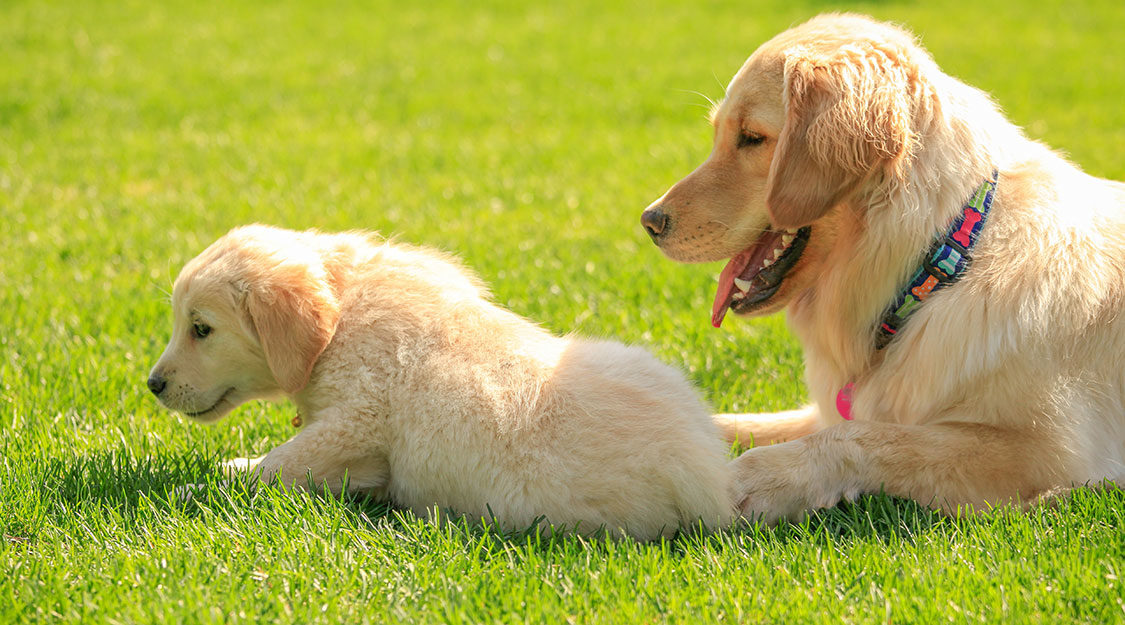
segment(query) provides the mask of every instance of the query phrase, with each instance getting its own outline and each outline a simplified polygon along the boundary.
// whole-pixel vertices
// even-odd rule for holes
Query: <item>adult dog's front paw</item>
[[[854,499],[857,494],[847,492],[839,476],[823,474],[816,462],[810,461],[804,441],[798,440],[786,443],[754,448],[744,453],[733,461],[732,497],[739,512],[747,521],[775,525],[780,519],[796,520],[813,509],[833,506],[844,498]]]

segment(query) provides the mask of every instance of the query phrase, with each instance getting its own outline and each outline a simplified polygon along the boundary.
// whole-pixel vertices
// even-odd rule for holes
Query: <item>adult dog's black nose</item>
[[[147,385],[149,389],[154,395],[159,396],[163,391],[166,388],[167,382],[165,378],[157,373],[153,373],[147,380]]]
[[[654,240],[658,239],[667,230],[669,223],[669,217],[658,207],[654,208],[649,208],[644,211],[641,216],[641,222],[644,228]]]

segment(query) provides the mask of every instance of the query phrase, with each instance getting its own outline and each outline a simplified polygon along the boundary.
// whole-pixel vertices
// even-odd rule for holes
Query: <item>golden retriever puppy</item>
[[[711,318],[717,327],[728,312],[758,316],[786,308],[790,325],[804,346],[811,407],[774,415],[719,415],[727,438],[784,443],[751,449],[733,462],[735,498],[742,515],[771,522],[878,490],[945,510],[1025,502],[1078,485],[1105,480],[1125,481],[1125,185],[1091,177],[1005,120],[987,95],[945,74],[908,32],[857,15],[823,15],[774,37],[754,52],[733,79],[713,115],[714,143],[709,159],[643,212],[642,224],[667,256],[686,263],[725,260]]]
[[[557,337],[490,302],[482,284],[457,262],[434,251],[382,242],[367,234],[298,232],[257,225],[232,230],[184,267],[173,288],[174,330],[170,341],[147,384],[165,406],[199,421],[215,421],[246,400],[287,395],[297,404],[303,429],[261,459],[234,461],[231,466],[254,470],[260,478],[304,486],[308,478],[339,492],[346,477],[348,489],[386,498],[421,513],[439,505],[473,517],[493,519],[506,528],[525,529],[540,519],[588,532],[601,529],[646,540],[669,535],[682,525],[699,521],[716,528],[736,517],[728,495],[726,447],[707,409],[683,375],[640,348],[609,342]]]

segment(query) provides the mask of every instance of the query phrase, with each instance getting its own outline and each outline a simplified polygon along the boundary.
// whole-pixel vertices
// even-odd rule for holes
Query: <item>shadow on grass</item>
[[[389,505],[360,496],[326,497],[315,493],[288,493],[276,488],[258,488],[244,480],[230,480],[220,468],[225,453],[217,450],[197,449],[174,455],[138,457],[127,449],[119,448],[74,458],[40,458],[28,469],[30,487],[34,489],[33,504],[0,525],[15,541],[32,542],[45,524],[68,525],[76,517],[91,515],[112,519],[115,526],[129,530],[163,511],[190,518],[206,515],[234,517],[246,512],[259,513],[285,508],[298,515],[302,506],[342,506],[344,513],[355,517],[353,526],[371,525],[390,511]]]
[[[143,499],[145,509],[170,510],[190,517],[203,515],[236,518],[248,514],[265,519],[313,514],[317,518],[335,518],[361,533],[371,532],[424,546],[436,539],[460,544],[466,549],[506,556],[581,551],[603,553],[624,548],[665,551],[672,556],[706,550],[797,543],[833,544],[868,541],[913,543],[935,531],[955,535],[981,524],[991,524],[1009,512],[999,511],[958,518],[950,518],[909,500],[874,494],[815,513],[798,523],[783,523],[774,529],[751,525],[713,533],[699,526],[682,528],[673,538],[644,543],[627,538],[614,538],[600,530],[589,532],[538,524],[519,530],[504,529],[491,520],[478,521],[441,510],[435,521],[362,495],[335,496],[325,492],[286,489],[278,486],[256,488],[243,481],[226,479],[219,469],[221,453],[196,449],[181,455],[138,458],[126,450],[113,450],[75,459],[43,459],[38,470],[47,515],[68,515],[75,509],[91,507],[110,511],[126,526],[134,525]],[[1068,514],[1071,497],[1040,514],[1042,523],[1053,524],[1053,515]],[[177,496],[175,488],[190,484],[203,485],[188,499]],[[28,526],[19,535],[33,537],[35,528]],[[1080,496],[1080,502],[1095,496]]]
[[[782,542],[850,542],[854,541],[905,542],[913,545],[924,536],[937,532],[952,537],[966,534],[1019,520],[1048,531],[1063,519],[1075,516],[1103,517],[1106,511],[1112,512],[1108,517],[1121,522],[1125,508],[1125,491],[1110,482],[1064,490],[1027,506],[1006,505],[974,511],[968,508],[955,515],[950,515],[936,511],[915,501],[882,494],[861,496],[856,502],[845,502],[834,507],[815,511],[800,522],[779,524],[777,528],[765,528],[755,525],[743,527],[741,531],[752,536],[768,538]]]
[[[75,459],[53,458],[45,459],[37,472],[52,499],[71,507],[92,503],[124,513],[136,507],[141,497],[162,498],[177,485],[204,481],[208,475],[216,474],[219,463],[218,454],[198,451],[181,455],[137,458],[127,450],[120,449],[100,452]]]
[[[25,542],[33,541],[42,526],[49,521],[57,525],[64,524],[78,513],[98,512],[114,514],[127,524],[134,522],[138,505],[142,498],[162,499],[175,484],[198,480],[215,469],[217,455],[197,452],[173,457],[137,458],[126,449],[104,451],[81,457],[52,457],[36,458],[27,470],[22,485],[27,492],[20,497],[17,510],[4,521],[5,533]]]
[[[914,542],[920,535],[951,523],[953,519],[930,509],[914,501],[880,494],[863,496],[854,502],[843,502],[834,507],[815,511],[799,523],[783,523],[774,530],[780,540],[787,541],[804,541],[814,536],[846,541],[875,539],[885,542],[892,540]]]
[[[600,550],[608,544],[671,545],[671,552],[680,551],[678,544],[705,544],[724,534],[742,534],[743,538],[787,541],[805,541],[827,536],[842,539],[912,537],[950,520],[911,502],[883,496],[865,497],[855,504],[845,504],[818,512],[799,524],[782,524],[774,529],[751,527],[715,533],[698,526],[680,529],[673,538],[644,543],[627,538],[614,538],[602,529],[568,528],[536,522],[521,530],[504,529],[494,521],[469,519],[450,511],[440,511],[435,522],[362,495],[347,494],[337,497],[324,492],[288,492],[278,487],[254,488],[243,482],[226,480],[220,469],[222,451],[195,450],[176,456],[137,457],[125,449],[114,449],[75,459],[55,458],[43,459],[37,471],[51,514],[67,514],[75,508],[90,506],[113,511],[125,524],[132,524],[142,498],[158,508],[175,508],[190,516],[206,513],[233,514],[240,510],[279,505],[278,496],[288,500],[288,505],[317,507],[325,505],[342,506],[354,526],[392,533],[403,538],[422,540],[420,533],[442,533],[444,538],[503,552],[514,546],[543,552],[577,548]],[[175,489],[188,485],[201,485],[188,500],[178,496]]]

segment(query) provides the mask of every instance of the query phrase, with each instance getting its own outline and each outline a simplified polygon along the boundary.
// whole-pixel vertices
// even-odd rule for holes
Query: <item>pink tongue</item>
[[[749,262],[751,254],[754,248],[750,248],[733,257],[723,269],[719,277],[719,283],[713,304],[711,321],[714,328],[719,328],[730,305],[732,295],[735,287],[734,280],[746,267]]]

